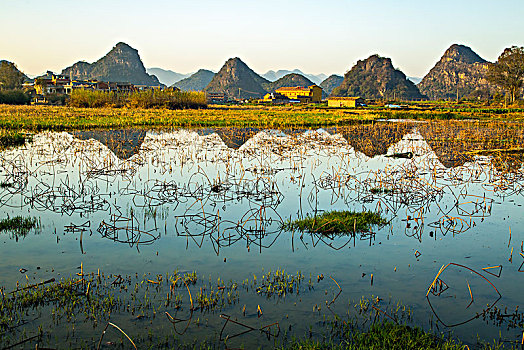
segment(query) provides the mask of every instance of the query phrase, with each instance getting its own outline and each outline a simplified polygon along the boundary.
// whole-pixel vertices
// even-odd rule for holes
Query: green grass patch
[[[0,232],[7,232],[11,233],[16,237],[25,237],[29,233],[31,229],[37,228],[37,220],[34,218],[26,218],[19,216],[17,216],[12,218],[8,218],[0,220]]]
[[[340,235],[349,234],[355,234],[358,232],[366,232],[370,230],[371,226],[376,225],[383,225],[388,222],[379,215],[379,214],[367,211],[362,212],[344,211],[329,211],[316,216],[298,220],[285,222],[282,227],[287,230],[296,230],[302,232],[306,232],[328,234],[336,234]]]
[[[369,191],[373,194],[387,194],[393,192],[393,190],[391,189],[386,188],[382,188],[376,187],[378,188],[373,188]]]
[[[24,145],[26,142],[31,140],[26,133],[21,132],[13,130],[6,130],[0,129],[0,150],[10,147],[15,147]]]
[[[453,340],[447,340],[425,332],[418,328],[414,328],[404,325],[398,325],[390,322],[374,323],[367,331],[362,331],[355,329],[347,330],[344,334],[342,339],[338,341],[333,340],[319,341],[308,339],[295,339],[289,344],[279,349],[293,350],[326,349],[349,349],[353,350],[362,349],[383,349],[400,350],[409,349],[464,350],[464,345]],[[485,347],[485,349],[491,349],[491,347]]]

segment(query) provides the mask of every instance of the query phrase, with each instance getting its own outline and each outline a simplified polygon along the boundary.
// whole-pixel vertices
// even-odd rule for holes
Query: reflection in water
[[[146,131],[141,129],[122,129],[118,130],[99,130],[77,131],[72,132],[73,136],[81,140],[86,140],[93,139],[98,141],[104,145],[113,152],[113,154],[122,160],[128,159],[138,153],[146,136]]]
[[[40,217],[44,233],[13,246],[5,235],[4,265],[0,265],[1,284],[14,284],[21,274],[6,267],[18,264],[18,256],[35,256],[35,266],[45,257],[62,266],[87,264],[112,268],[118,276],[125,267],[160,275],[177,264],[210,275],[225,274],[227,278],[243,279],[262,266],[271,268],[290,266],[333,277],[333,301],[342,293],[358,300],[362,295],[388,293],[395,299],[417,303],[417,319],[427,319],[434,313],[442,325],[452,326],[482,316],[486,319],[496,311],[485,277],[492,278],[485,266],[501,266],[495,289],[501,293],[500,305],[519,306],[519,288],[515,287],[524,263],[519,260],[523,233],[518,229],[524,182],[522,126],[514,123],[442,122],[437,123],[383,122],[315,130],[262,130],[254,128],[215,128],[171,131],[111,130],[36,135],[32,145],[0,153],[0,204],[9,216],[21,213]],[[390,222],[387,227],[346,237],[284,232],[281,223],[330,210],[377,211]],[[319,298],[325,298],[324,286],[318,290],[311,288],[295,300],[299,306],[248,298],[243,301],[258,320],[257,306],[278,320],[284,309],[298,336],[305,320],[321,320]],[[257,327],[248,314],[224,305],[227,316],[210,315],[204,332],[234,336],[233,325],[278,335],[273,323],[262,319]],[[177,318],[176,310],[159,307],[178,333],[192,339],[200,333],[186,313]],[[429,306],[423,300],[427,285],[441,265],[460,260],[438,275],[430,289]],[[457,330],[473,339],[478,328],[490,334],[500,330],[475,323],[475,330]],[[345,314],[343,303],[327,303],[329,315]],[[511,225],[514,235],[501,240],[501,232],[506,232]],[[414,156],[405,158],[386,157],[409,152]],[[137,261],[130,268],[121,261]],[[159,280],[148,277],[153,286]],[[374,274],[374,284],[367,278]],[[140,330],[139,325],[128,326]]]
[[[364,154],[369,157],[374,157],[380,155],[385,155],[390,147],[401,140],[405,134],[409,133],[413,129],[414,125],[411,123],[375,123],[371,124],[364,124],[345,127],[334,128],[326,129],[333,134],[340,133],[355,150]]]

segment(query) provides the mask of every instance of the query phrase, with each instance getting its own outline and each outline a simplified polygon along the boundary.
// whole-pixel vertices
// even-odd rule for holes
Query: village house
[[[48,71],[44,76],[38,77],[33,85],[33,87],[38,95],[53,94],[64,94],[65,92],[64,85],[68,83],[69,79],[64,76],[60,75],[56,75],[52,72]]]
[[[331,97],[329,98],[328,99],[328,107],[335,107],[335,108],[339,107],[354,108],[359,106],[363,106],[365,103],[364,99],[363,99],[359,97]]]
[[[274,92],[283,95],[292,100],[298,100],[302,103],[317,103],[322,101],[322,88],[316,85],[312,85],[308,87],[281,87]]]
[[[264,96],[263,101],[264,102],[268,103],[269,102],[275,104],[279,104],[297,102],[301,102],[297,100],[292,100],[290,99],[286,96],[282,94],[278,93],[274,92],[276,93],[269,93]]]
[[[207,92],[206,94],[206,98],[208,102],[213,103],[222,103],[227,101],[227,96],[225,93],[221,92]]]

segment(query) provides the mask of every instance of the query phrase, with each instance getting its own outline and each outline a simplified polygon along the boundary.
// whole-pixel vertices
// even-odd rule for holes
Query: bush
[[[7,90],[3,91],[0,91],[0,104],[22,105],[29,104],[31,100],[31,98],[21,90]]]
[[[205,93],[199,92],[185,92],[169,90],[148,90],[130,93],[116,92],[109,92],[86,90],[74,90],[69,101],[69,105],[75,107],[88,108],[111,107],[120,107],[127,106],[133,108],[163,108],[174,109],[197,108],[203,108],[207,106]]]
[[[73,90],[69,101],[69,105],[73,107],[88,108],[113,107],[122,107],[125,103],[125,94],[122,93],[112,92],[95,91],[82,89]]]
[[[197,108],[201,108],[206,106],[206,97],[204,92],[186,92],[170,90],[146,90],[144,91],[136,92],[129,95],[128,103],[130,107],[147,108],[163,108],[174,109]]]

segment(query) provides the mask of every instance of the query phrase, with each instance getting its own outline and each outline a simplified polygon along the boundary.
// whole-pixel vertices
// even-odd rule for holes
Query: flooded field
[[[524,125],[516,122],[387,122],[312,130],[270,130],[236,128],[152,130],[137,129],[40,133],[24,146],[0,153],[0,219],[22,217],[35,224],[26,229],[7,228],[0,232],[0,285],[3,303],[0,312],[0,345],[33,348],[37,342],[50,348],[97,348],[169,346],[205,341],[220,347],[273,347],[297,336],[319,339],[336,335],[335,327],[342,323],[364,328],[377,319],[417,325],[425,330],[457,337],[468,344],[497,340],[509,346],[521,343],[523,327],[524,241]],[[387,222],[367,230],[338,234],[290,231],[283,228],[288,221],[318,216],[332,210],[367,211],[379,214]]]

